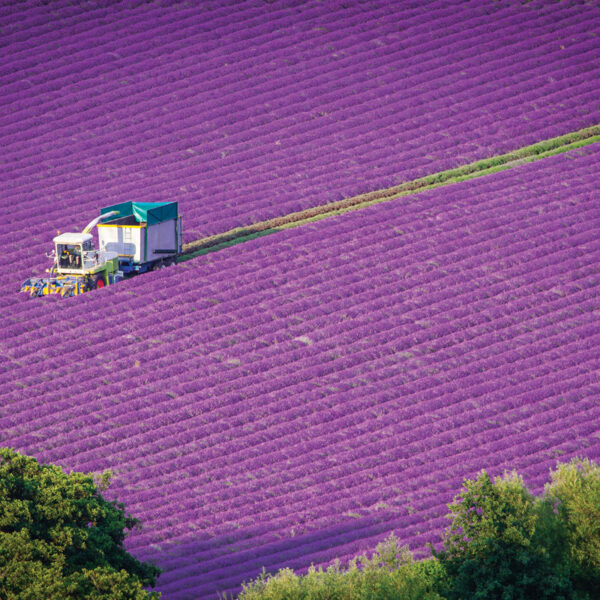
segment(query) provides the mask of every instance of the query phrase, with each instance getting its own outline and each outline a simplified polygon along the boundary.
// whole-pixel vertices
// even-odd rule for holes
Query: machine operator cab
[[[55,245],[55,256],[57,271],[62,274],[82,274],[95,266],[98,262],[98,256],[93,247],[92,235],[88,233],[65,233],[55,237],[53,241]]]

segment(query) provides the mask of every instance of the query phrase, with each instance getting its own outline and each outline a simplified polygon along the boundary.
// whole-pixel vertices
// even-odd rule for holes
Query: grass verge
[[[371,192],[256,223],[248,226],[235,228],[226,232],[197,240],[184,245],[180,262],[239,243],[279,231],[372,205],[393,200],[405,196],[483,176],[579,148],[600,141],[600,125],[596,125],[553,138],[507,153],[478,161],[456,168],[429,175],[385,189]]]

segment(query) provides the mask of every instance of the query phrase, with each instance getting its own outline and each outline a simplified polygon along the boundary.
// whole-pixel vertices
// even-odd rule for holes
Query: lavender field
[[[158,587],[167,599],[213,598],[217,589],[235,591],[242,581],[282,566],[302,568],[371,549],[392,531],[420,556],[446,525],[446,503],[458,492],[462,478],[485,468],[494,475],[515,467],[538,493],[557,463],[578,455],[600,460],[600,262],[599,143],[584,148],[468,182],[452,185],[261,238],[68,301],[26,301],[4,318],[0,399],[0,443],[73,470],[116,472],[110,493],[143,521],[143,530],[128,537],[129,551],[164,568]]]
[[[186,228],[186,241],[402,182],[599,123],[598,8],[584,3],[458,1],[406,2],[223,2],[89,2],[82,4],[59,0],[49,3],[4,3],[0,9],[0,89],[2,93],[0,176],[2,305],[18,308],[15,292],[22,280],[46,266],[43,254],[56,230],[81,229],[104,206],[126,200],[179,200]]]

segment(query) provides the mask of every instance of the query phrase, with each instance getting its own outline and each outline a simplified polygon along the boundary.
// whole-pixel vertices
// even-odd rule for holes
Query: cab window
[[[68,244],[58,244],[58,255],[59,267],[67,269],[78,269],[82,268],[82,263],[81,246]]]

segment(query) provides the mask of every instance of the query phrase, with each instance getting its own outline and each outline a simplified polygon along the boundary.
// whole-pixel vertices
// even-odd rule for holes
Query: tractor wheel
[[[96,275],[92,277],[88,280],[88,282],[87,287],[88,291],[105,287],[105,283],[103,277],[100,275]]]

